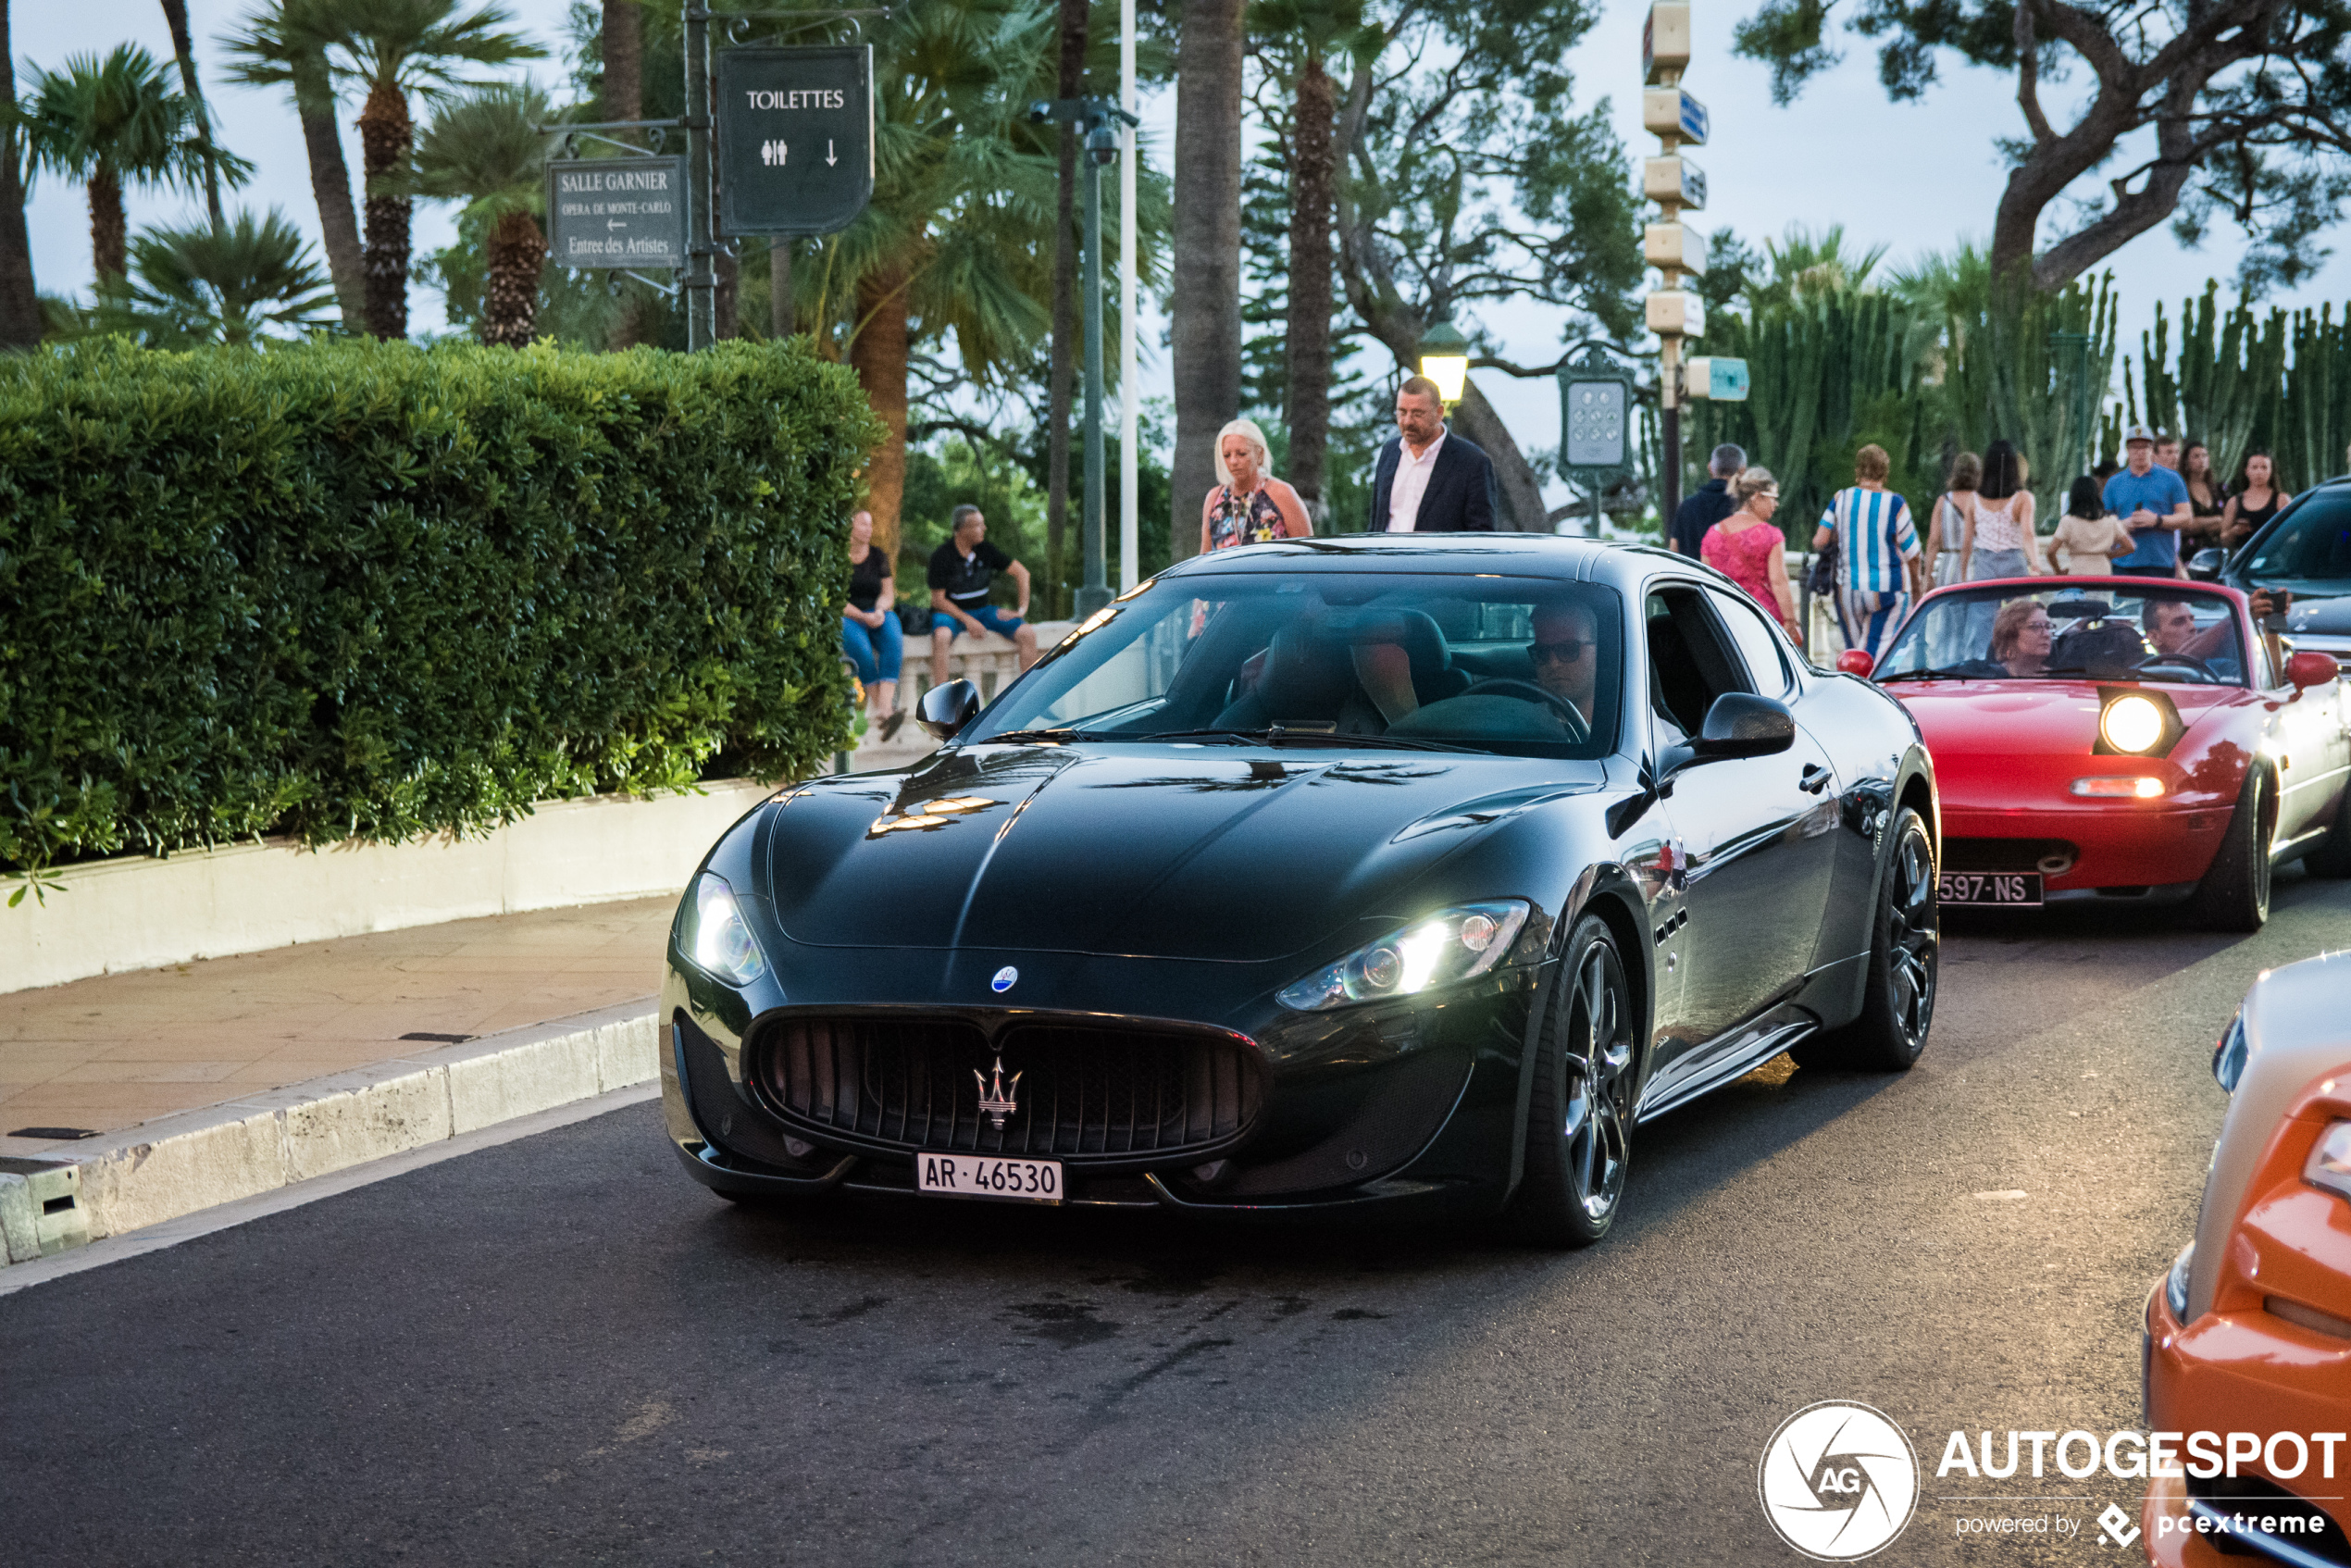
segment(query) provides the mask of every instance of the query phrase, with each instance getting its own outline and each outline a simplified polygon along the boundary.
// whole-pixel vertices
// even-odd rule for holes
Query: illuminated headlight
[[[1527,917],[1530,905],[1510,899],[1451,908],[1398,930],[1283,989],[1276,1000],[1293,1010],[1309,1011],[1414,994],[1433,987],[1477,976],[1494,967],[1508,954]]]
[[[2106,705],[2100,716],[2100,731],[2107,743],[2120,753],[2139,753],[2148,752],[2160,742],[2167,728],[2166,713],[2154,701],[2142,695],[2129,694],[2116,698]]]
[[[2102,776],[2078,778],[2071,784],[2071,793],[2076,796],[2092,798],[2154,799],[2164,795],[2164,783],[2158,777]]]
[[[2183,1325],[2187,1324],[2190,1277],[2195,1243],[2191,1240],[2179,1253],[2166,1276],[2164,1287],[2166,1302],[2174,1319]]]
[[[738,987],[750,984],[766,972],[766,960],[739,910],[729,885],[717,876],[704,872],[692,888],[681,945],[696,966]]]
[[[2331,1124],[2315,1142],[2302,1176],[2307,1182],[2351,1199],[2351,1121],[2337,1121]]]

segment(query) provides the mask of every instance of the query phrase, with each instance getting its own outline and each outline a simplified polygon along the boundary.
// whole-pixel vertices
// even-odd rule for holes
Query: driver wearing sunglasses
[[[1574,602],[1538,607],[1532,618],[1535,638],[1528,650],[1538,685],[1573,703],[1588,725],[1592,722],[1598,666],[1596,617],[1588,606]]]

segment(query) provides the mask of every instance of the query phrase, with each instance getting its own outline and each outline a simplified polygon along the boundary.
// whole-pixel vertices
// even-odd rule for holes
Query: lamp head
[[[1459,402],[1463,394],[1471,346],[1466,337],[1447,319],[1440,319],[1426,330],[1419,345],[1419,372],[1438,386],[1443,402],[1449,406]]]

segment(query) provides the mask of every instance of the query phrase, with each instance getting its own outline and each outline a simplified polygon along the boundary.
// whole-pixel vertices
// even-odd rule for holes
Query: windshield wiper
[[[1980,673],[1955,669],[1936,669],[1910,670],[1881,673],[1876,678],[1880,683],[1900,680],[1930,680],[1942,679],[1969,680],[1991,678]]]
[[[1039,728],[1011,730],[985,737],[985,743],[1001,743],[1040,742],[1056,743],[1098,738],[1091,732],[1080,728]]]

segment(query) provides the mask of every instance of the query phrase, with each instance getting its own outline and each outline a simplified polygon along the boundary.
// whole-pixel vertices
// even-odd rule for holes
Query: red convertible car
[[[2351,877],[2350,707],[2332,657],[2290,651],[2255,624],[2246,596],[2229,588],[2144,578],[2045,577],[1951,586],[1924,596],[1876,668],[1860,653],[1843,654],[1841,668],[1874,677],[1911,712],[1934,760],[1942,793],[1944,904],[2030,907],[2079,898],[2184,902],[2201,922],[2221,929],[2256,930],[2267,918],[2272,868],[2297,857],[2316,876]]]

